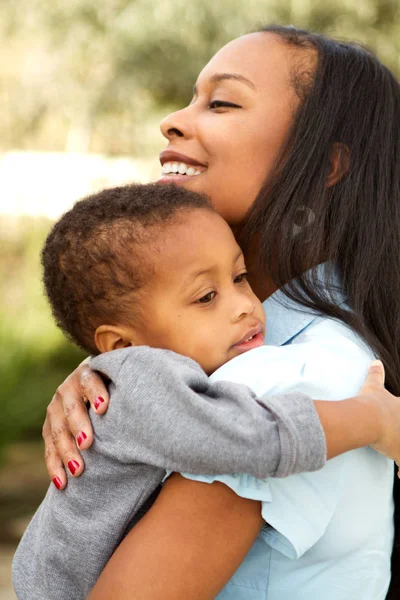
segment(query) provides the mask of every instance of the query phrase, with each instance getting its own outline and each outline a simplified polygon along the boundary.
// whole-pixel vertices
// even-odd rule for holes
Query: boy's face
[[[264,345],[265,317],[262,305],[251,289],[246,278],[246,270],[243,256],[228,225],[219,215],[209,210],[199,209],[185,213],[185,218],[165,227],[165,233],[160,234],[161,243],[157,240],[157,248],[152,256],[155,268],[150,282],[139,294],[140,311],[143,316],[132,331],[132,345],[144,345],[171,350],[194,359],[209,374],[234,357],[253,348]]]

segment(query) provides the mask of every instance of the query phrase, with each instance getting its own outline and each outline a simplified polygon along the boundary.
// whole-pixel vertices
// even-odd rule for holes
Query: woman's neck
[[[261,268],[259,258],[259,246],[257,242],[257,235],[253,236],[252,242],[242,243],[240,231],[242,230],[240,226],[235,227],[231,227],[237,241],[242,248],[244,254],[248,275],[248,280],[254,292],[260,301],[263,302],[275,292],[278,288],[268,273]]]
[[[279,288],[266,273],[261,273],[258,265],[254,263],[251,259],[246,257],[246,262],[248,274],[248,280],[254,292],[260,301],[263,302],[275,292]]]

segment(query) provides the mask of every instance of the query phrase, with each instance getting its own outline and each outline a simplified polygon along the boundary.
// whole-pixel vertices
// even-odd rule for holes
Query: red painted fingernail
[[[79,447],[81,446],[82,442],[86,440],[87,439],[87,435],[83,432],[81,432],[77,437],[77,443]]]
[[[94,404],[96,410],[98,410],[98,409],[105,401],[103,397],[99,396],[96,400]]]
[[[70,460],[68,463],[68,467],[72,475],[74,475],[74,474],[79,467],[79,463],[75,460]]]
[[[62,482],[60,478],[56,476],[56,477],[53,478],[52,481],[55,487],[59,490],[60,490],[62,486]]]

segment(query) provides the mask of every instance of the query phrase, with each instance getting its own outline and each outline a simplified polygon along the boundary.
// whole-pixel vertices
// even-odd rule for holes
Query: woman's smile
[[[161,179],[157,182],[162,183],[176,183],[188,177],[193,177],[203,174],[207,169],[207,165],[193,158],[169,150],[165,150],[160,155],[160,162],[162,166],[162,172]]]

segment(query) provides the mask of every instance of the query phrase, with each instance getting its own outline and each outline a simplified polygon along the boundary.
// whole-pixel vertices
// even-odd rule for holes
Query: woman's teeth
[[[162,167],[162,174],[168,174],[172,173],[177,174],[191,176],[200,175],[201,171],[192,166],[186,164],[182,162],[181,163],[175,162],[165,162]]]

